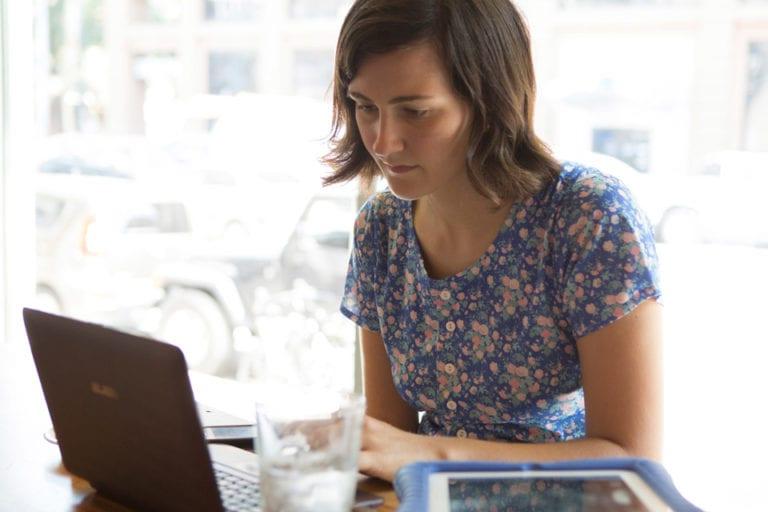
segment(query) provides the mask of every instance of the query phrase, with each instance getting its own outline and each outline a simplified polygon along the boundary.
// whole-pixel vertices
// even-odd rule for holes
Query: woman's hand
[[[435,460],[441,458],[437,445],[438,439],[403,431],[373,417],[366,416],[363,427],[361,451],[359,461],[359,471],[372,476],[391,482],[399,468],[411,462],[426,460]]]

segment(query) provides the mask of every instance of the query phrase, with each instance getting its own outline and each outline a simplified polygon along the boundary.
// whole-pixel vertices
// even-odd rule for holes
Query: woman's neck
[[[450,239],[456,239],[460,241],[468,235],[475,236],[490,231],[497,232],[510,209],[511,203],[507,202],[499,205],[490,199],[483,196],[471,187],[457,193],[443,192],[431,194],[417,200],[414,209],[416,217],[420,217],[418,224],[428,229],[434,234]]]
[[[433,278],[443,278],[457,273],[465,269],[479,258],[496,238],[511,208],[511,202],[498,206],[472,189],[472,193],[468,193],[451,196],[446,194],[426,196],[417,200],[414,206],[414,226],[420,245],[422,258],[428,274]]]

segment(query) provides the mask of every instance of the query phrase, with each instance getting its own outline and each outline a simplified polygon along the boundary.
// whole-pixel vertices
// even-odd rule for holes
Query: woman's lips
[[[412,165],[394,165],[384,164],[386,169],[393,174],[403,174],[415,169],[418,166]]]

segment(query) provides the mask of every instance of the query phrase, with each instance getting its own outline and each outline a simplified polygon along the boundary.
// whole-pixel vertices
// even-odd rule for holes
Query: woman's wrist
[[[454,443],[457,439],[443,436],[427,436],[427,447],[431,457],[431,460],[437,460],[441,461],[458,459],[461,458],[456,456]]]

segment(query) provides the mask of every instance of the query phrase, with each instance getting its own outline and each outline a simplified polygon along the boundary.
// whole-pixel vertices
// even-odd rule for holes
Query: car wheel
[[[180,348],[184,354],[188,368],[207,373],[218,374],[227,371],[232,357],[232,336],[229,321],[216,300],[204,291],[190,289],[173,289],[162,305],[157,337]]]
[[[686,207],[672,207],[665,212],[657,228],[657,237],[661,242],[676,243],[700,243],[704,239],[700,216],[696,210]]]

